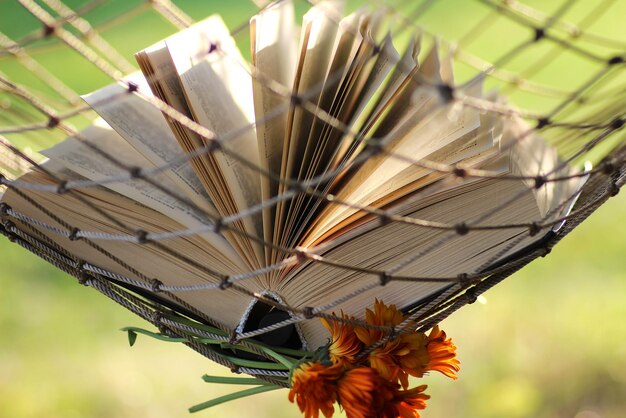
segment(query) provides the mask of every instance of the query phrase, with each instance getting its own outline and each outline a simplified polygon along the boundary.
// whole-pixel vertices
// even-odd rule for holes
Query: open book
[[[550,228],[531,235],[526,227],[464,231],[464,225],[547,224],[567,214],[580,185],[578,179],[537,184],[532,179],[538,176],[560,177],[572,173],[552,149],[516,116],[497,115],[442,96],[442,86],[454,86],[452,58],[441,54],[437,40],[424,49],[417,33],[399,53],[386,26],[385,13],[359,10],[343,18],[340,2],[322,1],[305,14],[300,28],[296,25],[292,2],[282,0],[251,19],[251,64],[246,62],[219,16],[213,16],[136,54],[141,71],[83,98],[101,116],[80,134],[42,152],[49,161],[21,177],[21,181],[54,187],[60,178],[72,186],[90,179],[100,186],[77,188],[62,194],[48,192],[45,187],[29,189],[29,197],[47,210],[43,211],[9,188],[2,200],[24,219],[38,219],[40,232],[89,265],[141,282],[154,278],[167,286],[217,285],[215,289],[171,292],[230,331],[244,332],[260,325],[251,323],[257,294],[294,308],[321,307],[332,304],[327,313],[341,311],[358,317],[377,298],[406,309],[449,286],[448,282],[393,280],[381,287],[375,270],[405,277],[450,277],[483,269],[542,238]],[[318,320],[304,320],[297,325],[302,346],[315,349],[329,338]],[[457,94],[486,102],[503,103],[496,93],[484,93],[481,76],[458,88]],[[455,176],[445,170],[433,170],[435,163],[442,167],[479,168],[495,175],[488,177]],[[460,230],[440,229],[403,222],[386,222],[391,214],[442,225],[461,225]],[[224,285],[223,277],[230,277],[242,291]],[[176,111],[161,111],[153,104],[163,102]],[[499,180],[498,175],[517,175],[526,179]]]

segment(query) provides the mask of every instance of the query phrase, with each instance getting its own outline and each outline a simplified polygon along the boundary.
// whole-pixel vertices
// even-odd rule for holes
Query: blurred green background
[[[423,417],[529,417],[616,418],[626,416],[626,266],[626,197],[622,192],[557,246],[548,258],[538,260],[486,294],[486,299],[462,309],[441,325],[457,343],[463,368],[458,381],[452,382],[435,374],[425,379],[432,397]],[[120,327],[147,325],[98,293],[88,289],[5,239],[0,239],[0,417],[14,418],[47,417],[164,417],[187,416],[187,407],[235,389],[203,383],[200,378],[204,373],[228,375],[227,371],[184,347],[141,338],[132,349]],[[130,59],[132,53],[173,32],[173,28],[154,12],[131,13],[142,1],[109,1],[85,17],[96,26],[104,25],[103,36]],[[106,84],[107,78],[90,67],[78,55],[57,44],[43,41],[32,45],[31,56],[82,94]],[[454,40],[490,12],[476,1],[441,1],[418,20],[420,25]],[[199,414],[214,417],[298,417],[300,411],[286,400],[287,391],[278,391],[226,404]],[[505,19],[498,19],[469,50],[488,59],[495,59],[529,32]],[[217,11],[234,28],[256,9],[252,2],[176,1],[195,20]],[[17,40],[40,26],[16,1],[0,1],[0,31]],[[561,69],[538,73],[535,80],[563,87],[584,79],[584,71],[593,71],[595,66],[571,56],[560,60]],[[606,2],[607,12],[590,30],[624,41],[623,20],[626,16],[626,2]],[[0,71],[44,95],[51,95],[49,87],[30,76],[12,59],[0,56]],[[36,149],[62,138],[47,131],[9,139]],[[513,96],[514,103],[541,112],[555,103],[522,93]],[[594,2],[577,1],[564,17],[578,23],[588,15]],[[529,3],[553,14],[563,1],[534,1]],[[522,57],[507,68],[513,71],[523,69],[528,63]],[[120,27],[107,21],[122,12],[126,18]],[[247,30],[236,37],[243,50],[247,51]],[[78,118],[72,121],[79,127],[87,122]],[[85,1],[67,1],[73,8]],[[460,73],[470,75],[468,68],[459,68]]]

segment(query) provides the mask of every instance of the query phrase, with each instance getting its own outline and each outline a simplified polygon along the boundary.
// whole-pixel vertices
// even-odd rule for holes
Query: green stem
[[[161,334],[152,332],[141,328],[133,327],[125,327],[120,330],[130,333],[141,334],[163,341],[172,342],[187,342],[188,340],[184,338],[171,337]]]
[[[254,340],[249,338],[248,342],[259,347],[265,347],[270,349],[277,353],[282,354],[300,359],[304,357],[311,357],[315,354],[314,352],[298,350],[280,347],[273,347]],[[220,336],[228,336],[227,333],[220,329],[193,321],[186,318],[174,315],[165,315],[167,318],[180,323]],[[210,344],[224,344],[224,341],[218,340],[210,339],[196,333],[190,333],[200,342]],[[235,348],[243,351],[247,351],[244,347],[238,346],[233,346],[230,348]],[[183,342],[171,338],[166,341],[179,342]],[[122,329],[126,331],[132,327]]]
[[[228,333],[220,329],[207,325],[202,324],[179,316],[171,315],[164,315],[169,319],[176,322],[201,330],[217,335],[222,336],[228,336]]]
[[[270,357],[279,362],[289,367],[298,362],[298,359],[289,357],[283,356],[277,353],[271,348],[265,345],[261,344],[256,344],[256,342],[250,341],[255,346]],[[258,355],[258,351],[256,351],[242,345],[235,345],[227,343],[222,343],[220,346],[225,349],[232,349],[250,353]]]
[[[228,333],[220,329],[207,325],[202,324],[186,318],[175,315],[166,315],[167,318],[180,323],[183,324],[221,336],[229,336]],[[280,347],[271,347],[267,345],[251,339],[247,340],[253,344],[260,346],[265,346],[270,348],[276,352],[298,358],[305,357],[311,357],[315,354],[314,352],[297,350]],[[198,337],[202,337],[199,334]]]
[[[267,385],[265,386],[260,386],[252,388],[237,392],[213,399],[209,401],[190,407],[188,412],[192,413],[200,411],[217,405],[222,403],[249,396],[282,388],[282,387],[274,385]]]
[[[258,347],[266,354],[285,366],[290,370],[293,368],[294,364],[298,362],[298,360],[296,359],[289,358],[282,355],[267,347],[262,346]]]
[[[289,370],[295,362],[295,359],[291,362],[286,358],[275,353],[272,357],[281,363],[280,364],[268,362],[256,361],[242,359],[215,351],[215,353],[221,356],[236,365],[246,367],[273,370]],[[141,328],[133,327],[126,327],[121,330],[128,332],[129,334],[142,334],[162,341],[173,342],[189,342],[189,340],[185,338],[170,337],[162,334],[152,332]],[[225,344],[221,341],[209,339],[195,339],[198,341],[207,344],[222,345]],[[271,350],[267,350],[267,354],[271,356]],[[240,347],[236,347],[237,349],[241,349]]]
[[[259,379],[253,378],[231,377],[214,376],[208,375],[204,375],[202,378],[204,382],[211,383],[227,384],[246,385],[267,385],[267,382]]]
[[[220,340],[212,339],[208,338],[196,337],[185,338],[181,337],[173,337],[169,336],[159,333],[157,333],[140,328],[136,327],[126,327],[121,330],[131,333],[136,333],[145,335],[162,341],[173,342],[189,342],[190,338],[204,344],[209,344],[218,345],[224,343]]]
[[[287,355],[293,357],[298,358],[309,357],[313,357],[315,353],[316,352],[304,351],[298,350],[280,347],[271,347],[271,349],[279,353]]]
[[[256,361],[243,359],[232,356],[225,355],[221,353],[216,353],[220,356],[238,366],[253,368],[263,369],[270,370],[290,370],[290,368],[283,364],[272,363],[268,362]]]

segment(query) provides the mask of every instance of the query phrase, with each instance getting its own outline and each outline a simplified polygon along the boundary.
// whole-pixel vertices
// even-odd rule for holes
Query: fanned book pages
[[[85,267],[116,280],[170,289],[159,297],[202,313],[230,332],[243,333],[293,316],[256,302],[261,297],[298,310],[313,306],[326,313],[341,311],[362,319],[363,306],[371,306],[375,298],[408,310],[450,286],[450,280],[410,280],[418,278],[447,278],[484,270],[544,238],[570,210],[581,186],[581,178],[514,112],[487,112],[470,103],[490,103],[502,109],[510,107],[496,91],[483,91],[482,75],[455,89],[456,100],[449,100],[454,78],[451,53],[442,51],[437,41],[423,42],[418,32],[401,45],[388,31],[385,13],[361,9],[334,22],[342,14],[339,2],[321,2],[306,13],[300,27],[296,24],[292,4],[286,0],[263,10],[250,21],[251,65],[245,61],[219,15],[207,19],[135,54],[141,71],[82,98],[101,116],[79,134],[41,153],[50,160],[20,178],[26,183],[54,186],[60,177],[75,185],[99,182],[99,187],[76,188],[74,193],[50,193],[45,187],[29,189],[28,196],[9,188],[2,198],[23,221],[37,219],[39,232],[83,262]],[[275,343],[314,349],[326,343],[329,335],[318,319],[298,321],[293,335],[274,335]],[[480,170],[482,177],[466,175],[468,170]],[[547,176],[572,180],[545,182]],[[472,225],[488,226],[467,234]],[[529,235],[527,224],[540,225]],[[66,236],[56,233],[72,225]],[[488,228],[514,224],[519,228]],[[397,279],[380,286],[389,276]]]

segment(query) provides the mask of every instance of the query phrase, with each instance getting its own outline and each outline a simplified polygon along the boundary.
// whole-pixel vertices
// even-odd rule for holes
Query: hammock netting
[[[4,203],[0,206],[1,234],[153,324],[163,336],[182,338],[189,347],[227,367],[286,387],[288,372],[271,367],[249,367],[237,360],[249,356],[271,363],[275,361],[250,340],[304,322],[331,317],[341,303],[397,281],[416,283],[445,283],[439,290],[419,300],[405,311],[421,330],[427,330],[533,260],[547,255],[551,248],[605,202],[617,194],[626,181],[626,144],[624,130],[626,102],[626,41],[602,33],[603,19],[610,19],[615,0],[543,2],[537,9],[517,1],[473,0],[462,6],[472,18],[457,15],[454,1],[373,0],[364,4],[349,2],[348,12],[362,6],[385,10],[394,39],[420,32],[424,43],[439,43],[441,51],[454,60],[455,84],[431,84],[444,106],[453,103],[459,108],[471,107],[496,118],[520,117],[529,128],[514,140],[519,141],[530,135],[540,135],[556,148],[562,161],[581,170],[568,176],[552,174],[528,178],[528,194],[542,185],[587,178],[567,200],[576,203],[566,215],[513,224],[499,224],[489,221],[513,202],[505,202],[478,217],[448,225],[402,216],[384,207],[357,207],[384,225],[402,223],[408,228],[431,228],[443,233],[434,244],[410,254],[384,270],[363,264],[345,264],[310,248],[286,247],[283,262],[236,276],[223,276],[216,282],[174,287],[136,271],[133,278],[85,262],[49,237],[54,234],[98,248],[101,241],[117,240],[150,246],[171,238],[134,230],[115,236],[83,230],[50,212],[34,195],[33,191],[71,195],[82,189],[131,180],[150,182],[150,172],[125,166],[125,176],[79,183],[59,177],[45,187],[20,180],[20,175],[44,161],[36,152],[70,136],[80,138],[80,131],[98,116],[79,96],[116,81],[127,90],[117,97],[140,93],[122,77],[138,69],[131,54],[213,13],[223,14],[241,51],[249,50],[249,19],[269,4],[246,2],[234,8],[213,2],[128,1],[122,6],[104,1],[17,0],[1,7],[20,8],[23,18],[18,27],[9,22],[0,31],[0,183],[3,189],[23,198],[42,218],[30,217]],[[331,268],[350,270],[362,278],[363,288],[317,305],[295,307],[245,287],[244,282],[292,263],[321,263]],[[449,277],[420,277],[402,274],[402,266],[427,255],[441,245],[485,229],[518,229],[522,237],[544,235],[530,245],[510,253],[516,242],[509,244],[493,263]],[[185,300],[184,293],[196,291],[211,299],[221,292],[239,292],[287,314],[278,321],[250,329],[229,329]],[[514,176],[496,176],[477,167],[440,163],[398,154],[382,145],[367,147],[368,157],[386,153],[399,160],[442,175],[438,182],[480,178],[512,181]],[[283,194],[251,210],[257,212],[300,194],[332,201],[321,176],[302,183],[290,178],[273,179],[289,186]],[[154,99],[148,102],[213,143],[198,153],[215,153],[228,135],[216,136],[204,127],[190,123],[174,109]],[[340,129],[350,129],[334,115],[318,110],[306,91],[292,97],[290,103]],[[475,99],[462,95],[463,87],[481,73],[486,91],[495,90],[508,99],[504,102]],[[218,229],[237,233],[233,220],[250,212],[212,219]],[[142,33],[141,45],[132,38],[135,24],[147,19],[155,33]],[[254,80],[276,89],[275,83],[252,69]],[[317,2],[295,2],[299,16]],[[194,262],[170,249],[170,254],[183,262]],[[54,59],[55,53],[68,58],[64,63]],[[206,339],[222,341],[222,345],[206,344]],[[256,166],[260,176],[273,175]],[[353,165],[363,164],[367,159],[355,159]],[[196,231],[189,229],[181,232],[192,236]],[[338,24],[340,16],[327,16]],[[256,236],[266,246],[274,245]],[[385,329],[391,336],[398,330]]]

